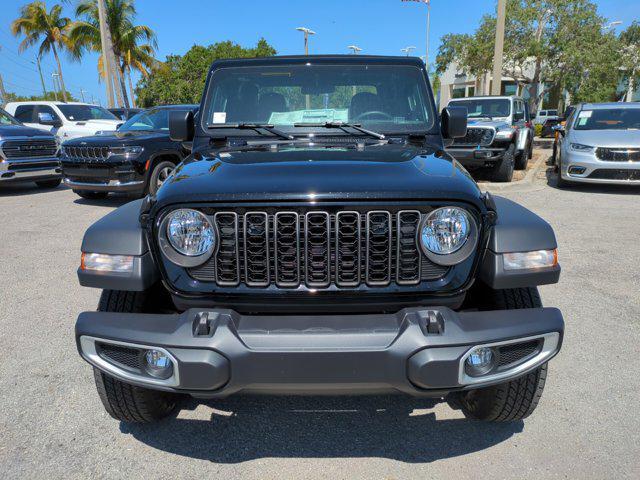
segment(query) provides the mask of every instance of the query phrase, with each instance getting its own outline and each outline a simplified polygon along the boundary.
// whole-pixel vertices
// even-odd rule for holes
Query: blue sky
[[[204,0],[137,0],[138,23],[148,25],[157,32],[159,46],[157,58],[164,59],[167,54],[183,54],[194,44],[207,44],[229,39],[246,46],[253,46],[261,36],[274,46],[280,54],[303,54],[302,34],[294,30],[298,26],[306,26],[318,32],[310,41],[310,53],[348,53],[347,46],[355,43],[363,49],[362,53],[391,55],[400,54],[400,49],[406,46],[417,46],[415,55],[425,55],[426,8],[424,4],[394,0],[326,0],[322,1],[286,0],[254,1]],[[36,94],[41,92],[40,80],[34,65],[36,50],[32,49],[20,54],[18,50],[19,41],[10,34],[10,24],[26,0],[2,0],[0,16],[0,70],[7,90],[21,94]],[[484,14],[495,11],[495,0],[432,0],[431,16],[430,55],[433,60],[442,35],[451,32],[459,33],[472,32]],[[85,98],[95,97],[104,101],[104,85],[98,82],[96,55],[86,55],[80,63],[71,61],[63,54],[63,71],[68,89],[79,98],[81,89],[85,90]],[[601,0],[596,2],[602,15],[612,20],[623,20],[622,29],[636,19],[640,19],[640,2],[627,0]],[[47,89],[51,91],[51,74],[54,70],[54,58],[50,55],[43,59],[42,65]],[[65,7],[68,16],[73,16],[73,6]],[[47,7],[51,7],[56,2],[47,0]]]

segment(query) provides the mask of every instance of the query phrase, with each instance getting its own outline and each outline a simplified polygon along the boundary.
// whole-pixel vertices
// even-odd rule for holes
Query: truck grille
[[[596,154],[597,158],[603,161],[624,162],[633,161],[631,162],[636,162],[640,161],[640,149],[636,148],[631,149],[617,148],[606,148],[600,147],[596,149]]]
[[[8,140],[1,143],[1,153],[8,159],[28,158],[51,157],[55,157],[57,152],[58,147],[54,139],[46,139],[44,140]]]
[[[278,211],[217,212],[212,217],[218,232],[218,249],[207,263],[189,270],[190,276],[201,281],[214,282],[220,286],[237,286],[242,283],[251,287],[266,287],[272,285],[282,288],[297,288],[302,285],[316,289],[328,288],[334,285],[340,288],[354,288],[364,284],[370,286],[415,285],[424,280],[438,279],[445,275],[449,268],[434,264],[420,253],[416,240],[422,213],[416,210],[391,211],[373,210],[368,212],[352,211],[329,212],[325,211]]]
[[[490,128],[474,127],[468,127],[465,137],[458,138],[454,139],[454,146],[488,146],[492,144],[495,135],[494,130]]]
[[[106,146],[64,146],[64,153],[69,159],[74,160],[104,161],[108,159],[110,155],[110,147]]]

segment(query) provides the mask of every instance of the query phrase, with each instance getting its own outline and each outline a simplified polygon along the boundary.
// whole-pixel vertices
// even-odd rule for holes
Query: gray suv
[[[520,97],[510,96],[485,96],[454,99],[449,102],[449,106],[458,106],[467,108],[468,116],[468,127],[466,136],[456,139],[446,150],[469,170],[488,170],[492,180],[500,182],[511,182],[514,169],[525,170],[532,155],[534,132],[527,102]]]

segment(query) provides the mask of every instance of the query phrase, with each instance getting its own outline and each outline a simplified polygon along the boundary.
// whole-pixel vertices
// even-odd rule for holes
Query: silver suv
[[[446,150],[470,171],[481,169],[489,171],[492,180],[500,182],[508,182],[512,180],[514,169],[525,170],[532,155],[534,132],[531,122],[528,104],[523,98],[514,96],[478,96],[451,100],[448,105],[466,107],[468,112],[468,128],[466,137],[456,138]]]

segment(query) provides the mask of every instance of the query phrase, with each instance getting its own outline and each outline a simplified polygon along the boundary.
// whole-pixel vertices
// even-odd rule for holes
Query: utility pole
[[[7,96],[6,92],[4,88],[4,85],[1,73],[0,74],[0,98],[2,99],[2,103],[0,103],[0,106],[3,106],[6,102],[7,104]],[[2,49],[1,45],[0,47],[0,51]]]
[[[84,89],[80,89],[80,93],[81,97],[83,103],[85,103],[85,99],[84,95],[85,91]]]
[[[308,43],[309,37],[310,35],[314,35],[317,33],[316,32],[308,28],[304,27],[298,27],[295,29],[304,33],[304,43],[305,55],[309,55]]]
[[[47,94],[47,93],[43,76],[40,61],[40,56],[38,55],[36,56],[36,60],[35,62],[31,61],[31,63],[37,66],[41,82],[44,97],[46,98]]]
[[[494,53],[491,95],[501,95],[502,72],[503,62],[504,40],[506,9],[506,0],[498,0],[496,29]]]
[[[427,16],[426,39],[426,53],[425,62],[427,73],[429,70],[429,46],[430,24],[430,0],[425,0],[427,7]]]

